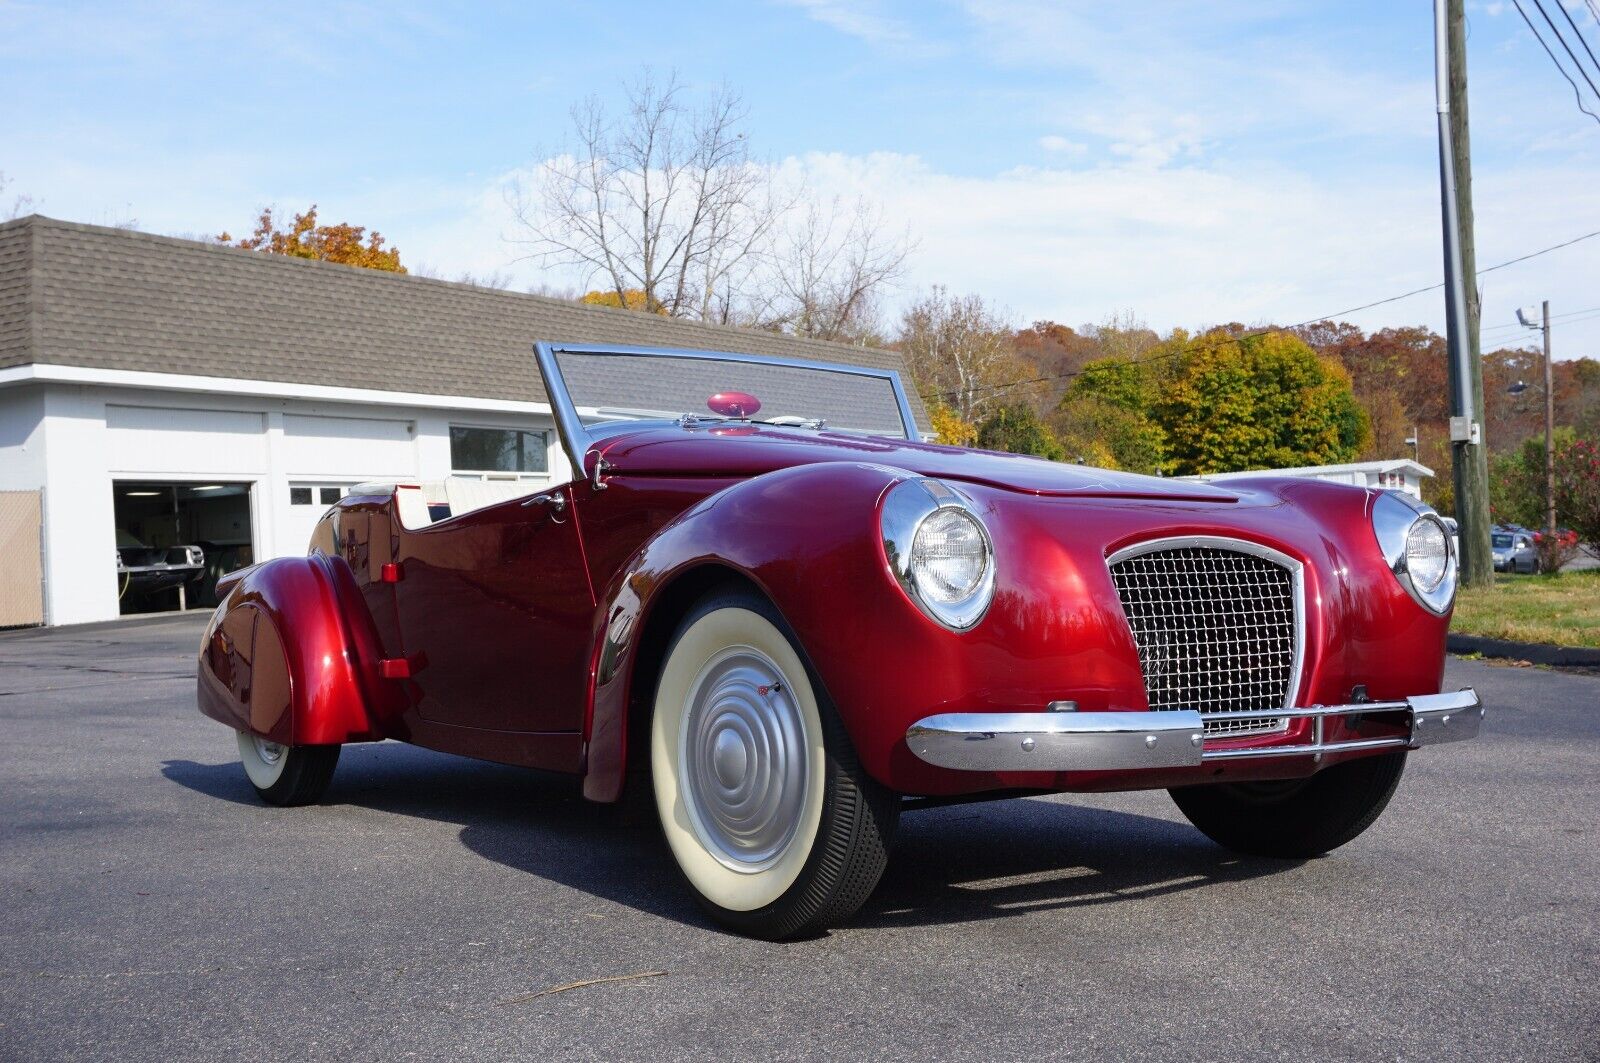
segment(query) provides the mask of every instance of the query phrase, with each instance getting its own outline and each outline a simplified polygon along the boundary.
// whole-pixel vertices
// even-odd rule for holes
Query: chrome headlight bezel
[[[890,488],[884,500],[880,518],[882,541],[885,558],[897,582],[910,600],[929,618],[952,631],[966,631],[975,626],[985,615],[994,597],[996,560],[993,541],[986,525],[967,498],[944,482],[929,477],[902,480]],[[913,548],[919,534],[930,517],[945,510],[955,510],[972,523],[978,532],[984,553],[983,571],[967,596],[953,602],[939,601],[923,593],[914,567]]]
[[[1434,614],[1443,616],[1452,608],[1458,580],[1458,561],[1449,530],[1433,509],[1419,502],[1384,491],[1378,495],[1373,505],[1371,517],[1374,533],[1385,561],[1390,570],[1415,601]],[[1444,571],[1436,587],[1426,591],[1413,579],[1408,559],[1408,545],[1412,531],[1421,522],[1432,522],[1442,536],[1446,554]]]

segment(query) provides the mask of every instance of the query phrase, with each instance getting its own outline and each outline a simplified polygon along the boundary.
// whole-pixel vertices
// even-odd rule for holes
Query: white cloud
[[[1080,155],[1087,151],[1087,145],[1056,134],[1049,134],[1039,138],[1038,145],[1046,151]]]
[[[798,9],[813,21],[869,44],[888,48],[898,52],[931,56],[944,53],[944,49],[919,37],[908,23],[885,14],[873,0],[778,0],[782,5]]]
[[[867,155],[815,154],[785,159],[779,168],[820,195],[864,196],[881,204],[892,227],[907,226],[918,241],[903,297],[934,282],[977,293],[1014,312],[1018,324],[1042,317],[1077,326],[1130,306],[1161,330],[1236,321],[1287,324],[1328,314],[1439,281],[1440,263],[1437,187],[1399,169],[1376,169],[1339,179],[1276,167],[1149,166],[1138,161],[1086,168],[1020,167],[979,175],[951,174],[908,154],[876,153]],[[520,285],[578,286],[583,278],[512,261],[518,250],[501,239],[515,230],[497,181],[476,191],[436,189],[431,211],[425,189],[396,190],[360,207],[360,216],[378,216],[403,201],[412,202],[416,224],[391,226],[409,261],[425,262],[446,275],[509,269]],[[1484,173],[1479,180],[1479,262],[1485,266],[1574,236],[1573,218],[1600,218],[1600,190],[1573,169],[1552,168]],[[1544,297],[1569,310],[1593,306],[1592,278],[1600,272],[1599,239],[1484,278],[1484,326],[1510,321],[1515,307]],[[1420,323],[1442,328],[1442,299],[1436,292],[1349,316],[1367,328]],[[1600,352],[1600,325],[1574,325],[1561,340],[1558,357]],[[1521,201],[1515,212],[1494,205]]]

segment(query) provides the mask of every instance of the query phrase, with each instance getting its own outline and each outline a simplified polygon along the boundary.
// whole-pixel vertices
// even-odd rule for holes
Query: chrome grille
[[[1214,540],[1185,540],[1169,548],[1138,546],[1113,556],[1109,567],[1138,649],[1150,710],[1192,709],[1207,713],[1281,708],[1289,705],[1298,665],[1297,568],[1259,554],[1248,543],[1235,546],[1193,545]],[[1220,736],[1269,733],[1286,729],[1287,718],[1206,721],[1206,734]]]

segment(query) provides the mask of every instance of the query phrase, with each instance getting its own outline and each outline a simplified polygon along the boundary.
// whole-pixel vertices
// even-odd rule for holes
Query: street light
[[[1519,323],[1528,328],[1538,329],[1542,332],[1545,420],[1546,534],[1553,545],[1556,525],[1553,451],[1554,403],[1553,375],[1551,361],[1550,317],[1549,303],[1546,299],[1538,312],[1531,307],[1517,309],[1516,314]],[[1506,389],[1509,394],[1520,395],[1531,386],[1519,380]]]

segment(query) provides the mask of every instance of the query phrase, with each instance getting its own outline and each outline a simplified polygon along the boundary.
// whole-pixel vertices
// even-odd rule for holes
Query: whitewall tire
[[[881,875],[899,801],[861,771],[842,725],[772,604],[749,590],[717,592],[697,605],[680,625],[658,675],[650,735],[653,787],[664,836],[680,871],[704,906],[719,920],[743,932],[776,939],[816,931],[851,914],[865,900]]]
[[[250,783],[262,800],[275,805],[288,806],[308,804],[317,801],[328,788],[339,756],[340,746],[286,746],[240,730],[236,735],[241,762]]]

